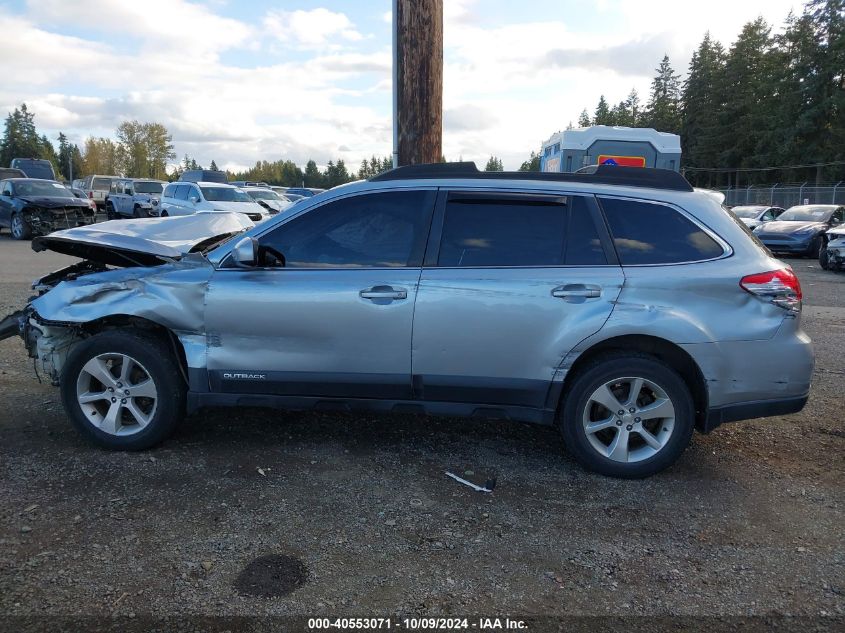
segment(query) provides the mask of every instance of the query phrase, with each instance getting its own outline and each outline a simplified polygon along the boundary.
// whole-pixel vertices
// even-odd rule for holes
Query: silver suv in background
[[[119,217],[131,217],[140,218],[159,214],[154,212],[158,208],[164,187],[168,182],[149,179],[126,179],[120,178],[112,181],[106,203],[106,213],[109,220]]]
[[[99,209],[104,209],[106,199],[110,190],[112,180],[117,179],[117,176],[109,175],[89,175],[83,179],[81,189],[88,195],[89,199],[93,200]]]
[[[798,412],[807,400],[813,367],[812,343],[801,328],[801,286],[790,268],[776,259],[710,195],[696,193],[677,172],[602,166],[589,173],[564,174],[479,172],[472,163],[403,167],[365,181],[337,187],[241,233],[232,214],[206,214],[136,223],[122,236],[78,228],[35,239],[35,248],[85,256],[88,260],[35,282],[41,296],[0,324],[0,339],[19,332],[44,373],[60,387],[67,416],[84,435],[106,448],[135,450],[155,445],[170,434],[184,412],[211,406],[255,406],[419,413],[519,420],[557,426],[573,456],[586,467],[607,475],[630,478],[652,475],[677,461],[696,429],[708,433],[724,422]],[[174,237],[180,222],[192,222],[182,242]]]

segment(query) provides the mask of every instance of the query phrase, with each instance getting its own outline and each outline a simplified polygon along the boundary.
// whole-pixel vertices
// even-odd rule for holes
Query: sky
[[[213,158],[219,167],[238,171],[260,160],[289,159],[302,166],[311,157],[320,165],[341,157],[352,171],[365,156],[391,154],[391,0],[258,1],[113,0],[0,0],[0,115],[24,102],[35,112],[38,129],[54,140],[61,130],[80,146],[87,136],[112,136],[122,120],[156,121],[169,128],[178,157],[187,154],[207,166]],[[547,138],[576,120],[584,107],[592,112],[601,94],[613,105],[636,87],[645,103],[654,71],[665,53],[681,75],[706,31],[728,47],[745,23],[761,15],[778,31],[791,9],[801,11],[801,0],[527,0],[444,0],[444,48],[443,151],[448,160],[473,160],[483,164],[491,154],[501,158],[506,169],[515,169]]]

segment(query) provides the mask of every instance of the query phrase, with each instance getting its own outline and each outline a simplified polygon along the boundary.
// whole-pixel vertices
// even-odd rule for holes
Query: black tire
[[[819,258],[820,254],[823,244],[822,236],[816,236],[811,242],[809,249],[807,252],[807,256],[811,258]]]
[[[162,211],[160,215],[160,217],[169,217],[169,215],[167,211]]]
[[[147,212],[136,205],[133,210],[133,217],[136,218],[144,218],[149,217],[148,213]]]
[[[822,248],[819,253],[818,258],[820,267],[824,270],[830,270],[829,258],[827,248]]]
[[[21,241],[31,239],[32,235],[31,227],[25,222],[19,213],[14,213],[11,218],[10,223],[10,232],[13,239]]]
[[[638,352],[612,352],[597,357],[579,370],[566,390],[560,410],[560,426],[567,448],[576,460],[587,469],[608,476],[629,479],[644,478],[660,472],[673,464],[684,451],[690,442],[694,427],[695,414],[693,398],[683,378],[669,366],[653,356]],[[582,421],[582,417],[595,390],[607,383],[623,377],[640,377],[660,387],[674,406],[674,425],[664,445],[653,455],[640,461],[627,462],[615,461],[599,453],[589,440]]]
[[[120,329],[99,333],[81,342],[72,350],[62,371],[60,383],[63,405],[72,423],[82,435],[100,447],[112,450],[142,450],[155,446],[171,435],[184,413],[186,390],[184,380],[170,347],[162,337]],[[127,355],[142,365],[155,385],[156,392],[156,404],[151,418],[145,427],[131,435],[116,435],[103,431],[90,421],[77,398],[77,382],[86,363],[101,354],[118,354]],[[105,407],[111,406],[105,401]]]
[[[107,220],[112,220],[117,219],[117,215],[112,204],[107,202],[105,206],[106,206],[106,214]]]

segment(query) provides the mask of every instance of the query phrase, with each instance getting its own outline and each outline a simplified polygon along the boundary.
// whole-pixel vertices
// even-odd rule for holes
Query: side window
[[[178,186],[170,184],[172,185],[167,185],[163,192],[162,197],[170,197],[170,198],[174,197],[176,188]]]
[[[2,191],[10,195],[13,193],[12,184],[12,183],[8,181],[4,183]]]
[[[189,185],[179,185],[176,187],[175,198],[179,200],[187,200],[188,194],[190,187]]]
[[[585,198],[576,196],[571,198],[565,260],[566,265],[604,265],[608,263],[594,220]]]
[[[561,197],[566,203],[556,203],[539,197],[535,200],[503,196],[499,198],[477,197],[467,194],[449,200],[446,205],[441,242],[437,265],[441,267],[528,266],[552,266],[563,265],[565,260],[565,237],[569,215],[567,198]]]
[[[609,198],[600,198],[618,255],[623,265],[661,264],[691,262],[715,258],[723,254],[723,248],[706,233],[683,215],[669,206],[638,201]]]
[[[775,215],[774,216],[774,211],[770,209],[770,210],[766,211],[762,217],[761,218],[762,221],[770,221],[774,219]]]
[[[276,253],[283,254],[286,268],[416,267],[421,265],[435,198],[435,191],[398,191],[360,195],[328,203],[293,219],[259,239],[262,265],[278,265]]]

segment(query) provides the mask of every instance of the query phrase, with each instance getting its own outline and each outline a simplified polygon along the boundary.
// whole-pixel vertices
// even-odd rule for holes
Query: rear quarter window
[[[678,211],[669,206],[640,201],[611,198],[600,198],[616,250],[623,265],[671,264],[700,261],[717,258],[724,254],[723,248],[702,229]]]

